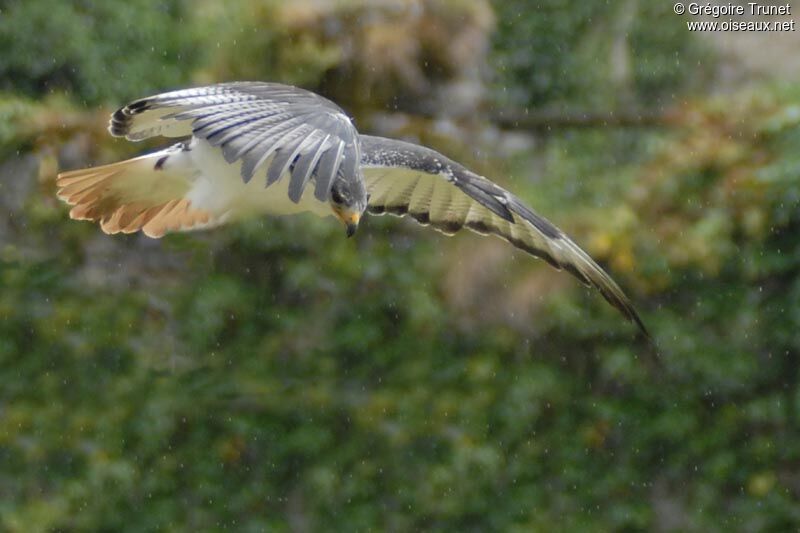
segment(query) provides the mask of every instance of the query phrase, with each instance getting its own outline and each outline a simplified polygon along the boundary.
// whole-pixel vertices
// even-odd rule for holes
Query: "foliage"
[[[496,83],[501,90],[497,97],[501,104],[529,107],[552,106],[611,109],[634,105],[648,108],[669,102],[676,89],[702,78],[702,72],[698,67],[709,55],[694,39],[687,39],[685,25],[677,23],[670,3],[621,0],[568,3],[561,0],[496,0],[495,4],[500,16],[501,26],[494,36],[494,53],[498,68]]]
[[[205,81],[240,79],[271,79],[315,89],[331,97],[358,118],[369,119],[369,113],[388,107],[417,111],[424,110],[423,102],[434,100],[439,86],[481,66],[494,18],[487,0],[442,0],[414,4],[373,2],[365,0],[346,0],[334,2],[297,2],[236,0],[232,2],[203,1],[193,21],[217,41],[217,46],[206,50],[207,64],[197,77]]]
[[[647,457],[628,480],[646,479],[651,497],[678,507],[679,528],[714,528],[720,515],[730,517],[729,526],[745,529],[785,529],[797,519],[796,490],[790,473],[797,458],[796,447],[779,444],[797,438],[798,304],[800,253],[798,246],[798,154],[797,88],[774,87],[766,92],[761,90],[687,103],[672,114],[669,132],[598,139],[595,132],[553,136],[551,157],[557,160],[550,179],[556,184],[564,184],[564,150],[570,162],[595,162],[591,180],[577,180],[571,192],[558,192],[561,203],[575,202],[574,224],[587,228],[589,248],[596,257],[605,257],[615,273],[629,272],[629,285],[651,295],[646,321],[656,332],[657,360],[602,334],[616,327],[606,319],[586,321],[585,309],[561,303],[553,308],[545,352],[571,354],[581,345],[590,361],[574,362],[587,373],[590,390],[616,390],[626,405],[610,417],[621,424],[633,412],[637,428],[620,429],[616,437]],[[636,157],[617,157],[630,143],[634,142]],[[652,513],[659,506],[654,502],[647,505]],[[610,407],[606,397],[596,405]],[[582,298],[581,307],[596,303]]]
[[[132,0],[124,2],[97,2],[74,0],[60,2],[5,0],[0,6],[0,49],[4,50],[0,58],[0,90],[13,89],[41,97],[55,91],[69,91],[78,100],[87,104],[133,98],[154,89],[179,85],[186,82],[187,66],[191,66],[195,56],[191,32],[183,28],[184,6],[183,0]]]
[[[394,219],[370,218],[350,241],[332,221],[302,217],[258,220],[209,232],[151,240],[139,235],[106,237],[94,225],[70,221],[53,193],[54,156],[63,168],[113,160],[142,148],[105,137],[105,111],[82,112],[83,101],[144,95],[143,84],[171,83],[148,74],[129,87],[102,76],[73,83],[67,99],[48,98],[25,76],[3,82],[16,91],[0,98],[0,257],[0,526],[9,531],[155,530],[691,530],[788,530],[798,523],[798,401],[800,306],[799,185],[800,135],[797,85],[764,85],[712,97],[685,94],[656,127],[597,127],[552,131],[510,162],[505,184],[575,236],[629,290],[655,339],[651,347],[593,292],[490,239],[459,235],[451,240]],[[316,21],[344,23],[364,5],[347,1],[321,18],[300,16],[317,11],[242,0],[215,12],[212,1],[186,19],[191,40],[233,34],[249,16],[266,25],[257,40],[226,39],[180,69],[163,60],[174,81],[250,73],[247,77],[296,76],[305,84],[330,83],[330,70],[347,64],[337,37],[302,45],[291,27],[313,35]],[[594,91],[609,81],[585,55],[590,46],[611,49],[601,33],[578,31],[590,24],[617,24],[622,7],[555,2],[534,18],[527,3],[497,3],[496,53],[502,57],[521,42],[538,43],[506,82],[521,103],[619,103]],[[639,1],[630,36],[634,94],[641,99],[697,83],[691,60],[695,43],[636,32],[652,8]],[[51,5],[67,21],[80,10],[126,10],[121,2]],[[69,61],[96,61],[104,46],[80,41]],[[3,6],[3,16],[43,9],[30,2]],[[468,13],[473,3],[453,2],[429,12]],[[168,49],[178,36],[153,33],[155,49]],[[269,16],[294,12],[296,25],[280,26]],[[503,182],[500,161],[482,162],[488,173]],[[534,66],[551,77],[529,84]],[[402,57],[423,63],[425,55]]]

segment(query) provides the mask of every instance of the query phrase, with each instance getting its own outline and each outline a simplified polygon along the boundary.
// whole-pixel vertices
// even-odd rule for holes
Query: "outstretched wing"
[[[361,135],[361,164],[369,195],[368,211],[373,214],[408,215],[424,225],[429,225],[447,234],[452,234],[465,227],[481,234],[494,234],[506,240],[518,248],[545,260],[558,269],[566,269],[583,282],[598,289],[608,302],[647,333],[643,324],[631,303],[620,288],[597,263],[558,228],[525,205],[517,197],[485,178],[476,174],[433,150],[410,143],[378,137]]]
[[[219,147],[228,163],[241,162],[241,176],[245,183],[249,182],[260,167],[266,166],[266,185],[274,184],[285,172],[290,171],[289,197],[295,202],[299,201],[306,186],[311,179],[315,180],[315,197],[321,201],[327,201],[333,181],[340,169],[346,175],[354,175],[360,156],[356,130],[347,115],[331,101],[305,90],[276,83],[234,82],[176,91],[137,100],[115,112],[111,118],[109,130],[112,135],[136,141],[155,136],[178,137],[193,136],[207,140],[212,146]]]

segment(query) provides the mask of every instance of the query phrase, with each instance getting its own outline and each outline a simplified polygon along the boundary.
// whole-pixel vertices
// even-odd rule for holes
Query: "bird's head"
[[[332,184],[330,198],[330,204],[334,214],[338,218],[345,224],[348,238],[352,236],[358,228],[359,221],[367,206],[367,194],[362,177],[358,175],[357,179],[348,179],[340,175],[336,181]]]

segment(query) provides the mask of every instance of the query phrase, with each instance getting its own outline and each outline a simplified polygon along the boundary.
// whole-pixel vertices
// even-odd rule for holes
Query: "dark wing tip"
[[[616,309],[630,322],[636,325],[645,338],[651,339],[650,334],[632,303],[623,291],[603,268],[598,265],[586,253],[585,257],[578,256],[577,261],[585,262],[595,271],[583,272],[573,264],[559,264],[558,267],[563,268],[587,285],[595,287],[609,304]],[[578,246],[572,243],[576,248]]]
[[[530,246],[521,245],[510,240],[515,245],[538,257],[543,258],[557,268],[562,268],[587,285],[595,287],[599,291],[606,301],[619,311],[627,320],[635,324],[647,339],[651,339],[649,332],[629,299],[609,274],[587,253],[575,243],[565,234],[545,218],[538,215],[517,198],[509,193],[508,198],[509,205],[518,216],[529,223],[547,239],[551,241],[559,241],[567,246],[568,254],[562,257],[548,256],[547,250],[538,250],[532,251]]]
[[[633,305],[624,295],[620,296],[612,294],[607,294],[605,290],[601,290],[601,292],[607,301],[614,307],[619,310],[628,321],[636,325],[639,331],[649,342],[653,339],[650,334]]]
[[[125,113],[125,108],[121,108],[112,114],[111,121],[110,119],[108,130],[111,135],[117,137],[124,137],[129,133],[132,121],[131,117]]]
[[[637,325],[641,334],[643,335],[645,339],[651,342],[653,341],[653,338],[636,311],[632,306],[629,306],[629,314],[628,319]]]
[[[117,137],[124,137],[129,134],[135,115],[142,113],[150,109],[150,99],[144,98],[133,102],[115,111],[111,116],[109,123],[108,130],[111,135]]]

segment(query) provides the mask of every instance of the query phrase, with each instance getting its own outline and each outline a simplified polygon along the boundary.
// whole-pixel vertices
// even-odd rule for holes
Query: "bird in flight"
[[[481,234],[492,234],[595,287],[609,303],[646,333],[643,323],[625,293],[595,261],[558,228],[532,210],[510,192],[432,149],[399,140],[359,134],[348,115],[332,101],[307,90],[276,83],[233,82],[175,91],[136,100],[112,114],[109,127],[111,135],[137,141],[157,136],[185,139],[169,148],[117,163],[61,173],[57,176],[58,197],[71,205],[71,219],[96,221],[107,234],[142,232],[155,239],[171,232],[210,228],[247,217],[311,212],[320,216],[333,215],[344,224],[348,237],[354,235],[363,214],[408,216],[451,236],[464,227]]]

